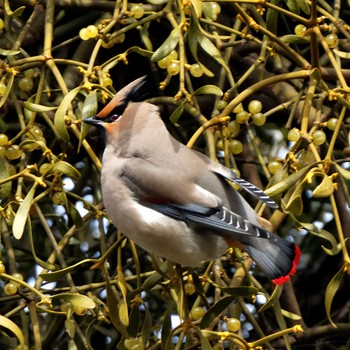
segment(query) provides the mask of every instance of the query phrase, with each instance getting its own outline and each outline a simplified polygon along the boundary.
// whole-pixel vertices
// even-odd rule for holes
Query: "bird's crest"
[[[104,122],[112,122],[119,118],[124,112],[130,101],[131,102],[140,102],[144,101],[146,97],[149,92],[147,88],[147,76],[143,76],[130,83],[119,91],[114,97],[96,116],[97,119],[103,119]]]

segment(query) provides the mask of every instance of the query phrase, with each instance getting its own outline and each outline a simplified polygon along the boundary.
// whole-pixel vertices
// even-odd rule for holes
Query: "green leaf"
[[[1,204],[4,205],[4,204],[10,196],[12,192],[12,181],[10,181],[3,183],[0,187],[0,197],[2,201]],[[7,159],[4,157],[0,157],[0,180],[7,179],[10,175],[10,166],[11,166]]]
[[[226,309],[236,298],[235,296],[230,296],[224,298],[220,300],[207,310],[207,311],[203,317],[200,324],[200,328],[203,329],[209,327],[212,321]]]
[[[68,213],[72,219],[77,228],[81,228],[83,225],[83,220],[79,212],[75,206],[69,201],[67,201],[68,205],[67,208]]]
[[[283,290],[283,287],[280,285],[275,285],[274,291],[273,291],[271,296],[270,297],[266,302],[258,311],[259,313],[275,305],[278,301],[280,297]]]
[[[16,55],[20,53],[20,51],[10,50],[8,50],[0,48],[0,55],[7,56]]]
[[[20,239],[22,237],[25,226],[33,200],[37,184],[38,183],[34,183],[34,184],[30,190],[27,194],[20,206],[15,216],[13,224],[13,234],[16,239]]]
[[[218,87],[214,85],[204,85],[197,89],[192,95],[193,96],[199,95],[212,94],[218,96],[222,96],[223,94],[222,90]]]
[[[192,18],[190,23],[188,43],[189,43],[189,47],[194,59],[199,64],[205,75],[212,77],[215,75],[208,69],[199,61],[198,54],[198,37],[200,32],[197,27],[196,22],[198,25],[198,21],[196,18]]]
[[[271,8],[268,8],[266,14],[266,26],[267,30],[268,30],[274,34],[276,34],[277,33],[278,21],[279,12],[275,9]],[[281,1],[279,0],[272,0],[270,1],[273,5],[280,6]]]
[[[310,42],[310,37],[306,36],[300,36],[292,34],[288,34],[288,35],[281,36],[280,39],[284,42],[288,43],[289,44],[309,44]]]
[[[58,134],[64,141],[68,141],[70,139],[65,123],[65,117],[69,106],[74,99],[77,95],[84,87],[82,86],[78,86],[72,90],[65,96],[64,97],[59,106],[55,114],[54,121],[55,128]]]
[[[14,80],[15,75],[14,74],[10,74],[10,76],[7,80],[6,90],[5,91],[0,100],[0,108],[2,107],[7,100],[10,92],[12,88]]]
[[[21,329],[12,321],[6,317],[1,315],[0,316],[0,326],[5,328],[12,332],[17,338],[20,344],[21,345],[25,345],[25,341],[24,336]]]
[[[329,321],[334,327],[336,327],[335,323],[332,321],[331,316],[331,308],[332,302],[336,293],[337,292],[344,277],[345,273],[344,266],[341,267],[341,268],[332,279],[328,285],[326,289],[325,296],[325,304],[326,314]]]
[[[97,94],[97,90],[95,90],[88,94],[85,100],[83,105],[82,112],[83,119],[89,118],[94,116],[97,114],[98,106]],[[82,142],[85,138],[90,128],[88,124],[82,122],[80,138],[79,137],[78,153],[80,150]]]
[[[310,13],[310,8],[306,0],[296,0],[297,3],[299,7],[305,14],[309,15]]]
[[[145,315],[144,322],[143,322],[141,334],[144,346],[146,349],[146,344],[148,344],[153,331],[152,324],[152,317],[150,312],[146,306],[145,308]]]
[[[74,306],[75,306],[88,309],[92,309],[96,307],[96,305],[94,301],[89,297],[88,296],[77,293],[62,293],[51,296],[50,297],[51,301],[56,305],[56,304],[60,305],[62,304],[62,300],[66,302],[68,302]]]
[[[214,59],[228,72],[230,72],[230,70],[226,62],[221,55],[220,51],[217,48],[206,36],[198,30],[197,36],[199,45],[200,45],[205,52]]]
[[[24,103],[24,107],[28,110],[34,112],[47,112],[55,110],[59,107],[55,106],[46,106],[25,101]]]
[[[186,100],[179,105],[171,115],[169,119],[172,124],[177,125],[178,121],[182,114],[185,108],[186,102],[187,104]]]
[[[169,267],[169,263],[170,262],[166,261],[159,267],[160,271],[161,272],[156,271],[151,275],[148,277],[147,277],[142,286],[142,289],[146,291],[151,289],[152,288],[162,280]],[[164,274],[161,273],[163,272]]]
[[[167,310],[164,316],[164,319],[162,324],[161,333],[161,339],[162,349],[167,349],[165,348],[170,347],[166,345],[168,344],[172,344],[171,338],[172,332],[171,317],[172,311],[172,307],[169,305]]]
[[[88,263],[94,263],[98,262],[98,259],[84,259],[75,264],[60,270],[52,272],[46,273],[42,273],[39,275],[44,281],[51,282],[55,282],[60,279],[62,278],[71,271],[77,267],[83,264]]]
[[[180,35],[180,27],[177,27],[173,29],[168,37],[162,44],[154,53],[151,58],[152,62],[156,62],[167,56],[175,49],[178,44]]]
[[[222,291],[223,292],[235,297],[244,297],[254,295],[256,295],[259,291],[257,288],[249,286],[244,286],[246,287],[228,287],[220,288]]]
[[[137,337],[140,323],[140,308],[138,304],[132,304],[130,313],[129,318],[129,323],[127,327],[127,330],[130,337],[135,338]]]
[[[290,11],[296,14],[299,14],[300,13],[300,9],[298,4],[296,0],[285,0],[286,4]]]

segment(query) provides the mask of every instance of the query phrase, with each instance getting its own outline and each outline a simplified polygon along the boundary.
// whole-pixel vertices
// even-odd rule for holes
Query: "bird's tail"
[[[295,274],[297,265],[298,265],[301,253],[300,248],[293,243],[279,237],[277,235],[271,234],[270,238],[247,237],[244,243],[244,247],[250,256],[265,273],[270,276],[274,283],[280,285],[289,280],[291,276]]]

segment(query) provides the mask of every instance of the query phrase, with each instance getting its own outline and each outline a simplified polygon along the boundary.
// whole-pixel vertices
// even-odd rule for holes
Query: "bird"
[[[146,251],[184,266],[193,267],[199,266],[204,262],[222,257],[229,247],[237,247],[245,250],[267,276],[277,285],[282,285],[294,275],[301,255],[300,248],[292,242],[288,241],[269,231],[262,225],[261,219],[240,193],[231,184],[237,184],[272,208],[278,208],[277,204],[259,188],[237,176],[235,172],[200,152],[189,148],[171,135],[161,117],[159,107],[145,101],[145,92],[147,88],[147,77],[140,77],[122,88],[96,116],[83,119],[85,123],[95,126],[101,130],[105,140],[105,148],[102,156],[101,187],[104,206],[109,217],[114,225],[125,235]]]

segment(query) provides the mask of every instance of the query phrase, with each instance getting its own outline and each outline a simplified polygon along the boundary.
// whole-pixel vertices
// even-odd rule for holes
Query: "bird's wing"
[[[227,168],[216,162],[212,162],[209,166],[210,170],[219,175],[232,182],[238,184],[242,188],[253,195],[264,203],[270,207],[275,209],[278,208],[277,203],[266,194],[259,188],[247,181],[237,176],[234,171]]]
[[[240,234],[245,236],[249,236],[265,238],[271,238],[271,233],[264,229],[251,223],[243,218],[243,217],[231,211],[223,206],[219,206],[215,208],[210,208],[192,204],[181,205],[175,204],[164,204],[142,203],[141,204],[146,206],[163,214],[178,220],[196,224],[204,228],[207,228],[220,233],[220,235],[225,235]]]
[[[149,159],[134,158],[127,161],[120,175],[121,178],[133,192],[136,200],[142,200],[154,203],[171,203],[178,204],[191,203],[205,207],[214,208],[221,204],[221,199],[215,194],[201,186],[196,184],[195,180],[199,175],[196,168],[192,173],[180,163],[177,167],[173,165],[171,159],[165,159],[161,166]],[[205,167],[203,172],[207,171]]]

